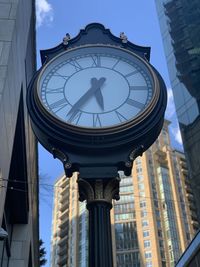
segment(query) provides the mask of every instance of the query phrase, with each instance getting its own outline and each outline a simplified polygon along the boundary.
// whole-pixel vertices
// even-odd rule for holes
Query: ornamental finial
[[[63,45],[66,45],[64,46],[68,45],[68,43],[71,38],[69,33],[67,33],[65,37],[63,39]]]
[[[125,32],[121,32],[120,34],[120,38],[122,41],[122,43],[127,43],[128,42],[128,38],[127,37],[124,33]]]

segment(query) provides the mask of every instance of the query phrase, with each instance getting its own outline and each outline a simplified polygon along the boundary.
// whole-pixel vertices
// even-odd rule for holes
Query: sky
[[[120,32],[124,32],[130,41],[138,45],[151,47],[151,57],[150,62],[161,74],[166,84],[168,91],[168,105],[165,117],[172,122],[170,126],[170,133],[173,147],[182,151],[182,142],[176,116],[171,87],[169,80],[158,21],[156,11],[154,0],[126,0],[122,1],[118,0],[75,0],[71,1],[63,0],[36,0],[36,7],[37,23],[36,27],[37,33],[37,64],[38,68],[41,66],[39,50],[48,49],[54,47],[61,43],[66,33],[70,34],[72,39],[88,24],[94,22],[102,23],[107,28],[109,28],[114,35],[119,36]],[[40,191],[40,237],[44,240],[47,253],[47,262],[46,266],[50,266],[50,249],[51,227],[52,216],[53,188],[54,181],[63,173],[63,166],[58,160],[53,159],[52,155],[39,144],[39,153]]]

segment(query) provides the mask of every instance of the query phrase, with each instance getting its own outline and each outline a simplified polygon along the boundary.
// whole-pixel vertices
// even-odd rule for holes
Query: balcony
[[[63,211],[68,210],[69,204],[68,200],[64,202],[63,202],[59,209],[61,212],[65,212]]]
[[[63,266],[66,265],[68,259],[67,254],[62,255],[64,256],[59,257],[59,259],[57,263],[59,266]]]
[[[184,168],[181,168],[181,172],[186,176],[188,175],[188,170]]]
[[[192,193],[186,193],[186,197],[187,197],[189,201],[193,201],[194,199],[194,197]]]
[[[69,216],[69,212],[68,208],[63,212],[62,213],[59,217],[60,220],[62,221],[64,218]]]
[[[191,211],[191,215],[192,221],[197,221],[197,214],[195,212]]]
[[[66,194],[61,198],[60,202],[63,203],[67,201],[68,203],[69,196],[70,195]]]
[[[69,195],[69,185],[64,185],[66,186],[62,186],[62,189],[60,193],[62,196],[67,195]]]
[[[67,227],[63,229],[60,229],[60,233],[59,234],[60,238],[65,238],[63,237],[68,236],[68,234],[69,228]]]
[[[68,248],[67,243],[65,246],[61,247],[60,248],[58,252],[59,257],[60,256],[64,256],[62,255],[68,254]]]
[[[166,152],[165,152],[158,148],[156,148],[153,150],[155,157],[155,158],[160,164],[167,165],[167,160],[166,156],[167,156]]]
[[[192,194],[193,194],[193,192],[190,185],[185,185],[185,189],[187,193]]]
[[[190,210],[194,211],[195,213],[197,210],[197,209],[194,203],[195,202],[189,202],[189,206]]]
[[[61,238],[58,242],[59,247],[60,245],[60,248],[67,244],[68,244],[68,236],[63,237],[65,238]]]
[[[69,220],[69,219],[66,215],[66,219],[65,217],[61,222],[59,226],[60,228],[64,228],[68,226]]]
[[[62,186],[64,188],[66,188],[67,185],[69,185],[69,179],[65,178],[63,181]]]

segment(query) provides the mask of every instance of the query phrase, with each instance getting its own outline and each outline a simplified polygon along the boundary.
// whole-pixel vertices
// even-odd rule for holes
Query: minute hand
[[[86,102],[94,95],[96,91],[100,89],[100,88],[103,84],[105,82],[106,78],[103,77],[98,80],[96,78],[92,78],[91,81],[92,86],[91,87],[82,97],[78,100],[70,110],[68,113],[68,115],[72,114],[73,113],[77,110],[80,109],[81,106]]]

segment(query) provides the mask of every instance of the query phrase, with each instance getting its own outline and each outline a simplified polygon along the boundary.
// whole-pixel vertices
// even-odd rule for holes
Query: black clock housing
[[[130,174],[133,160],[152,145],[160,133],[163,123],[167,100],[166,89],[164,82],[157,70],[148,62],[150,57],[150,48],[138,46],[115,36],[107,29],[103,25],[96,23],[90,24],[74,38],[51,49],[41,51],[42,67],[34,76],[29,86],[27,97],[27,103],[32,123],[33,129],[38,139],[43,146],[56,157],[62,160],[65,167],[66,173],[69,177],[75,171],[84,172],[83,176],[88,177],[116,176],[117,170],[123,170],[126,174]],[[46,66],[52,62],[58,56],[81,48],[83,49],[89,46],[94,48],[98,46],[102,46],[106,49],[107,48],[113,47],[119,51],[126,51],[137,56],[146,66],[153,79],[154,93],[153,99],[141,114],[120,124],[109,127],[99,127],[95,128],[87,127],[81,127],[59,120],[41,105],[40,97],[38,95],[38,81]]]

